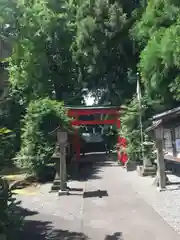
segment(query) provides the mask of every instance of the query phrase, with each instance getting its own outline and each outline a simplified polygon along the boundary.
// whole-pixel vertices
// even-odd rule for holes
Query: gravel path
[[[180,237],[166,222],[170,223],[178,231],[178,225],[173,223],[169,213],[173,206],[170,207],[171,197],[177,190],[160,193],[151,185],[152,178],[141,179],[136,172],[128,173],[116,164],[111,162],[102,163],[102,156],[96,156],[92,159],[98,163],[82,165],[81,171],[81,178],[77,181],[70,182],[69,186],[74,189],[69,196],[63,196],[59,197],[54,193],[48,193],[50,186],[49,184],[43,185],[35,196],[18,196],[22,201],[22,207],[30,211],[25,213],[26,219],[25,230],[20,239],[49,240],[57,240],[61,239],[72,240],[90,239],[95,240],[138,240],[142,239],[151,240],[178,240]],[[173,218],[177,220],[174,214],[179,215],[176,207],[176,211],[172,212]]]
[[[140,195],[148,204],[152,206],[157,213],[170,225],[180,234],[180,198],[179,200],[180,192],[180,177],[173,175],[168,175],[169,180],[172,182],[172,185],[167,186],[167,187],[166,191],[162,192],[158,192],[153,184],[154,179],[150,177],[143,178],[139,176],[138,176],[137,172],[132,172],[126,173],[124,169],[120,169],[120,173],[123,178],[127,181],[132,183],[132,187],[134,191]]]

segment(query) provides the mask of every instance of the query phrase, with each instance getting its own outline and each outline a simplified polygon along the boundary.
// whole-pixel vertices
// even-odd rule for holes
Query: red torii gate
[[[113,106],[98,106],[94,107],[90,106],[85,106],[87,107],[67,107],[68,111],[68,115],[71,119],[72,117],[71,124],[73,126],[92,125],[115,125],[119,130],[121,126],[121,124],[120,119],[119,119],[121,107]],[[109,116],[113,119],[95,120],[80,120],[79,117],[81,116],[85,116],[94,115],[97,114],[104,114]],[[78,129],[75,128],[75,137],[76,155],[76,159],[79,160],[80,158],[80,139],[78,133]],[[126,154],[122,152],[120,153],[117,147],[118,160],[124,163],[127,161],[127,156]],[[120,147],[126,147],[126,139],[122,138],[119,135],[117,141],[117,146]]]

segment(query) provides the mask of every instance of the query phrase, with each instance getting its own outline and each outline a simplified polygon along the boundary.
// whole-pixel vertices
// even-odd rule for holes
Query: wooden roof
[[[152,118],[152,120],[161,120],[159,119],[165,120],[163,119],[173,118],[179,115],[180,113],[180,107],[176,107],[178,108],[174,108],[167,111],[163,112],[159,114],[154,115]]]
[[[162,122],[162,120],[156,120],[158,121],[153,121],[152,125],[147,128],[146,131],[146,132],[150,132],[154,130],[160,126]]]
[[[167,122],[169,121],[167,120],[170,120],[175,119],[175,118],[180,116],[180,107],[176,107],[178,108],[174,108],[163,112],[159,114],[154,115],[151,119],[152,121],[152,125],[147,128],[146,131],[146,132],[150,132],[154,130],[159,127],[162,123]]]

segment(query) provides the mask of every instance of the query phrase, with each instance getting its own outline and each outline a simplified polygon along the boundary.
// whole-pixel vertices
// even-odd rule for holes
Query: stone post
[[[161,191],[165,189],[166,185],[166,181],[165,166],[163,150],[162,141],[163,143],[163,128],[164,127],[160,126],[156,129],[155,130],[156,141],[157,153],[157,176],[156,178],[157,186],[159,186],[159,190]]]
[[[67,188],[66,183],[66,163],[65,144],[62,144],[60,147],[60,154],[61,152],[60,157],[60,188],[61,192],[66,190],[66,186]]]
[[[53,161],[55,164],[55,169],[56,171],[55,178],[53,182],[53,184],[51,188],[51,191],[56,191],[60,190],[60,159],[59,161],[60,157],[60,148],[57,142],[56,146],[55,151],[52,157]]]
[[[162,145],[162,140],[157,139],[156,145],[157,147],[157,185],[159,186],[159,190],[162,191],[164,188],[165,190],[166,185],[166,181],[165,166],[163,150]]]
[[[67,182],[66,171],[66,148],[67,136],[67,132],[63,131],[62,131],[59,129],[57,133],[57,137],[60,148],[60,160],[59,158],[60,164],[60,189],[58,193],[59,196],[63,195],[67,195],[68,194],[66,180]]]

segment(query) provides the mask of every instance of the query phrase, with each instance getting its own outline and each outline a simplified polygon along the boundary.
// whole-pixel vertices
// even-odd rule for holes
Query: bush
[[[11,131],[6,128],[1,128],[0,131],[0,169],[1,169],[6,166],[12,166],[13,162],[12,163],[12,159],[15,153],[13,145],[15,137],[15,136]]]
[[[140,160],[141,147],[140,142],[141,144],[141,135],[139,123],[140,115],[139,107],[136,98],[133,98],[126,107],[121,116],[121,124],[120,135],[125,138],[127,139],[128,147],[127,145],[126,151],[130,160],[136,161]]]
[[[24,128],[23,126],[21,140],[22,142],[21,149],[17,156],[17,165],[22,168],[26,168],[28,173],[37,177],[40,174],[42,174],[42,169],[44,169],[52,155],[54,147],[56,141],[56,137],[49,134],[52,131],[59,125],[63,127],[68,129],[68,124],[69,120],[67,116],[65,108],[63,103],[52,100],[47,98],[43,99],[37,100],[31,102],[27,108],[27,112],[23,120]]]
[[[141,145],[141,141],[152,141],[152,140],[149,135],[148,137],[145,133],[146,128],[151,124],[151,120],[149,120],[152,115],[157,111],[158,107],[160,107],[160,103],[159,102],[151,101],[145,96],[141,99],[141,110],[137,100],[135,96],[127,105],[121,115],[121,123],[120,136],[121,136],[127,139],[128,145],[126,149],[126,151],[128,155],[129,160],[136,161],[142,161],[142,150],[144,156],[153,160],[155,159],[154,151],[156,146],[152,145],[152,147],[147,150],[145,150],[144,146],[142,149]],[[140,120],[140,115],[141,113],[142,123],[142,134],[143,139],[141,139]]]
[[[3,128],[3,132],[0,131],[0,168],[2,169],[5,165],[8,166],[14,165],[12,160],[20,149],[20,127],[21,129],[20,122],[21,116],[25,114],[23,106],[19,105],[19,103],[17,103],[16,99],[12,98],[12,96],[8,95],[6,100],[2,102],[0,102],[0,128]],[[4,130],[11,129],[11,132],[5,133]]]
[[[11,190],[8,185],[7,181],[4,179],[0,178],[0,234],[1,234],[5,235],[7,240],[10,239],[8,240],[14,239],[14,234],[20,230],[21,230],[22,223],[22,219],[20,215],[18,214],[17,207],[19,203],[17,202],[15,198],[13,198]]]

